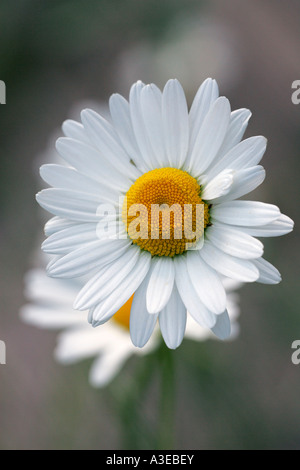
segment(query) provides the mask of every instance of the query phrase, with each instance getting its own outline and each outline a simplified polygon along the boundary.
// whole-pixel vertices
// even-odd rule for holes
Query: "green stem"
[[[113,400],[117,406],[122,432],[123,445],[127,449],[140,449],[151,448],[151,440],[153,443],[153,437],[148,423],[143,419],[144,415],[143,411],[144,399],[155,369],[156,362],[154,353],[139,359],[135,375],[125,384],[119,380],[111,390],[113,396]]]
[[[165,344],[162,344],[159,355],[161,375],[161,389],[159,417],[160,421],[160,426],[158,434],[158,448],[162,450],[171,450],[174,448],[175,426],[175,379],[174,356],[174,351],[166,347]]]
[[[175,381],[174,358],[174,351],[167,348],[163,341],[156,351],[140,359],[135,375],[127,382],[122,378],[110,386],[110,396],[112,403],[116,406],[122,430],[123,444],[126,449],[148,449],[172,450],[174,447],[175,423]],[[160,396],[159,407],[157,415],[158,419],[158,429],[156,433],[151,425],[151,420],[145,419],[144,404],[145,397],[152,379],[155,372],[159,372],[160,386]]]

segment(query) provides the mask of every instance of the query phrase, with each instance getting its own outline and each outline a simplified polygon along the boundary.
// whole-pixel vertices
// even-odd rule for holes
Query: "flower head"
[[[41,176],[52,188],[44,190],[36,196],[40,205],[56,216],[46,224],[45,232],[48,238],[43,245],[44,251],[55,255],[46,270],[51,277],[70,278],[84,275],[90,277],[75,299],[74,307],[79,310],[89,310],[88,320],[94,327],[112,318],[131,298],[130,331],[134,345],[142,347],[148,342],[158,320],[167,347],[176,348],[181,343],[186,327],[187,311],[200,325],[209,329],[222,338],[229,336],[230,330],[226,293],[221,277],[225,276],[241,282],[260,282],[274,284],[280,281],[280,273],[263,258],[263,244],[254,237],[282,235],[292,230],[293,222],[274,205],[239,199],[259,186],[265,178],[265,170],[259,164],[266,148],[266,138],[258,136],[242,140],[251,113],[244,108],[231,112],[229,101],[224,97],[220,97],[216,80],[208,79],[200,86],[189,112],[182,87],[177,80],[168,80],[162,93],[155,85],[133,84],[128,101],[116,93],[110,99],[111,120],[107,120],[88,108],[81,112],[82,123],[67,120],[62,127],[66,136],[57,140],[57,150],[69,166],[45,165],[41,167]]]

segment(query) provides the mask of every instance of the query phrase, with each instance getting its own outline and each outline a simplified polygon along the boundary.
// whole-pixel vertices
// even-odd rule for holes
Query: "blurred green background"
[[[0,449],[94,449],[151,448],[152,443],[145,433],[146,425],[155,428],[160,381],[156,376],[145,398],[136,396],[138,419],[127,422],[131,443],[122,437],[122,427],[111,397],[111,387],[101,390],[92,389],[87,380],[89,361],[66,367],[56,364],[52,356],[57,333],[39,330],[23,324],[19,318],[19,309],[25,301],[23,294],[23,276],[31,264],[30,256],[42,234],[42,226],[34,195],[38,189],[37,160],[78,102],[89,100],[106,101],[112,92],[128,95],[130,84],[139,79],[163,86],[168,78],[177,77],[182,83],[190,103],[200,83],[209,75],[218,80],[221,94],[229,97],[233,109],[247,106],[253,113],[246,135],[262,134],[268,138],[268,148],[263,160],[267,173],[266,181],[251,197],[276,204],[297,223],[294,232],[284,237],[265,240],[265,255],[282,273],[283,281],[279,286],[248,285],[241,290],[240,336],[228,344],[211,340],[201,343],[186,340],[174,353],[176,366],[175,449],[300,449],[300,366],[291,364],[292,342],[300,337],[299,256],[298,238],[300,155],[300,107],[291,102],[292,82],[300,78],[300,0],[231,0],[223,1],[143,0],[0,0],[0,79],[6,82],[8,104],[0,106],[1,152],[0,194],[0,339],[5,341],[7,349],[7,365],[0,365]],[[112,386],[122,390],[143,359],[131,358]]]

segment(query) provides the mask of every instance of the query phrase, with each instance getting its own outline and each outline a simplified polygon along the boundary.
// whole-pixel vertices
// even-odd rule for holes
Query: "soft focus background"
[[[276,286],[248,285],[241,290],[240,336],[234,341],[225,343],[211,340],[200,344],[186,340],[174,354],[176,362],[176,386],[175,449],[300,449],[300,367],[291,362],[291,343],[300,337],[299,256],[298,240],[300,155],[300,106],[291,102],[291,83],[300,78],[300,0],[229,0],[225,1],[173,0],[14,0],[0,0],[0,79],[6,82],[8,104],[0,106],[1,158],[0,187],[1,206],[0,219],[0,339],[7,343],[7,365],[0,365],[0,449],[95,449],[150,448],[153,444],[144,431],[147,425],[155,431],[160,380],[155,378],[144,400],[137,395],[138,420],[128,418],[128,436],[123,440],[118,410],[114,407],[110,387],[96,391],[87,383],[89,361],[67,367],[56,364],[52,357],[57,333],[38,330],[19,321],[19,309],[24,303],[23,276],[32,263],[32,253],[43,234],[40,214],[34,196],[38,189],[37,160],[49,147],[63,120],[70,117],[78,102],[90,100],[106,101],[111,93],[120,92],[127,97],[130,85],[138,79],[163,86],[167,79],[175,77],[181,81],[190,103],[200,83],[209,75],[217,79],[221,93],[230,99],[232,108],[249,107],[253,113],[246,135],[264,134],[268,139],[268,148],[263,160],[267,175],[265,183],[253,194],[253,198],[276,204],[296,222],[295,232],[284,237],[265,240],[265,256],[282,272],[283,282]],[[131,358],[113,385],[120,390],[135,373],[142,358]]]

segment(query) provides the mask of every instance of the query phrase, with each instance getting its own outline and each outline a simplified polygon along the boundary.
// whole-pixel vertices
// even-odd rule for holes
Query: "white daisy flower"
[[[22,307],[20,313],[21,319],[26,323],[43,329],[56,330],[61,330],[57,340],[57,344],[54,354],[55,359],[60,363],[65,365],[72,364],[84,359],[95,357],[90,370],[89,381],[92,386],[99,387],[106,386],[119,372],[129,357],[136,354],[141,355],[148,354],[158,347],[160,340],[159,328],[157,326],[154,333],[144,348],[138,348],[133,345],[129,333],[129,322],[131,299],[106,323],[100,328],[94,329],[86,322],[86,312],[78,312],[72,309],[72,300],[83,283],[81,279],[61,280],[50,278],[45,274],[45,269],[36,268],[29,271],[25,277],[25,296],[29,303]],[[223,278],[222,281],[228,293],[228,312],[233,325],[232,338],[238,333],[237,318],[239,314],[238,295],[235,291],[239,286],[238,282]],[[203,341],[211,336],[210,331],[201,327],[189,316],[188,318],[185,337],[198,341]]]
[[[55,216],[46,225],[45,231],[48,238],[43,245],[44,251],[55,255],[47,268],[48,274],[53,277],[70,278],[86,275],[91,277],[75,298],[74,307],[81,311],[89,309],[88,320],[94,327],[102,324],[112,317],[133,295],[130,318],[130,335],[135,346],[142,347],[148,342],[158,319],[164,340],[169,348],[178,348],[183,338],[186,326],[187,311],[202,326],[210,329],[223,339],[230,334],[230,322],[226,306],[226,292],[221,280],[221,275],[243,282],[278,283],[281,279],[278,270],[263,258],[263,244],[254,237],[282,235],[292,230],[293,222],[274,205],[254,201],[236,200],[260,186],[265,177],[265,171],[259,163],[266,149],[266,138],[258,136],[242,140],[251,113],[246,108],[231,112],[229,101],[224,97],[220,97],[216,80],[208,79],[200,86],[189,112],[183,90],[178,80],[168,80],[162,93],[154,84],[146,85],[139,81],[130,90],[129,102],[117,93],[110,98],[111,123],[89,108],[81,112],[82,123],[67,120],[63,125],[64,137],[57,140],[57,150],[69,166],[45,165],[41,167],[41,177],[53,187],[42,191],[37,196],[38,203]],[[192,225],[194,237],[186,235],[184,222],[180,223],[182,236],[178,237],[178,220],[175,211],[170,221],[169,239],[160,220],[152,225],[152,208],[164,205],[184,210],[186,205],[193,208],[187,225]],[[100,207],[113,206],[120,236],[115,239],[109,229],[105,237],[98,229],[99,222],[106,220]],[[131,211],[136,204],[147,211],[140,217],[140,236],[136,237],[138,224]],[[200,206],[202,210],[201,225],[197,210]]]

